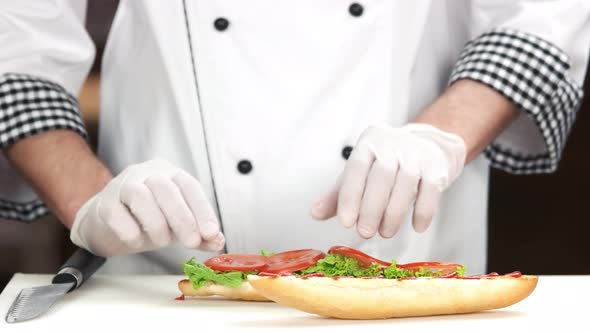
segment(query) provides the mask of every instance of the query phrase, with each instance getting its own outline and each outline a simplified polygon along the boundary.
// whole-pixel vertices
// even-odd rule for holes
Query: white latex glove
[[[225,240],[220,230],[219,222],[198,181],[186,172],[162,160],[152,160],[139,164],[129,166],[109,182],[105,188],[89,200],[79,209],[72,227],[70,237],[73,243],[103,257],[133,253],[157,249],[178,241],[186,247],[214,251],[219,250],[224,246]]]
[[[372,238],[378,231],[382,237],[389,238],[395,235],[410,209],[414,208],[412,221],[415,231],[424,232],[429,226],[438,207],[441,194],[460,174],[464,166],[466,155],[466,145],[460,136],[444,132],[432,126],[423,124],[409,124],[399,128],[387,126],[373,126],[364,131],[350,156],[334,190],[326,194],[313,205],[312,214],[316,219],[324,220],[337,214],[342,225],[348,228],[356,225],[358,233],[364,238]]]

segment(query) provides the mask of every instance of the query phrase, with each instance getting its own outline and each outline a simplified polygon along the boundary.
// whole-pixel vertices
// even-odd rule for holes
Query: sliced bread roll
[[[346,319],[380,319],[402,317],[425,316],[468,313],[501,308],[512,305],[528,297],[537,285],[538,277],[524,275],[520,277],[503,276],[485,279],[467,279],[421,278],[410,280],[315,277],[311,278],[287,277],[263,277],[252,275],[247,277],[253,288],[262,296],[278,303],[310,313],[330,317]]]

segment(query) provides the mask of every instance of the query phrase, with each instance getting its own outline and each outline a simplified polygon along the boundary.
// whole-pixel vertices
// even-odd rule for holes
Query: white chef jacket
[[[394,258],[401,262],[432,260],[464,263],[472,273],[486,272],[488,178],[490,165],[518,174],[554,172],[581,100],[590,36],[590,1],[540,1],[428,0],[410,1],[368,0],[353,2],[326,0],[216,0],[139,1],[121,0],[111,29],[103,60],[99,146],[99,155],[115,174],[129,165],[161,157],[193,174],[203,186],[221,221],[228,253],[256,253],[261,249],[277,251],[305,248],[327,249],[332,245],[349,245],[386,260]],[[415,233],[407,220],[394,238],[362,240],[353,230],[342,228],[335,219],[323,222],[313,221],[309,213],[313,200],[330,188],[345,165],[347,155],[364,129],[379,122],[398,127],[408,122],[444,91],[446,86],[459,79],[472,79],[486,84],[519,106],[519,118],[486,149],[486,153],[467,165],[459,178],[445,193],[433,223],[424,234]],[[94,49],[83,27],[85,3],[77,0],[19,1],[0,1],[0,42],[15,46],[0,50],[0,91],[5,91],[3,118],[31,122],[43,131],[57,127],[39,124],[32,114],[48,111],[67,128],[86,134],[76,119],[75,98],[93,60]],[[194,256],[201,260],[219,253],[205,253],[174,246],[150,252],[110,258],[101,271],[105,273],[178,273],[182,262]],[[2,172],[0,200],[6,215],[18,219],[32,219],[45,210],[32,191],[14,175],[6,160],[0,159]],[[13,126],[0,127],[0,144],[4,134],[5,146],[30,134],[21,127],[15,139]],[[44,108],[39,101],[38,93],[50,100]]]

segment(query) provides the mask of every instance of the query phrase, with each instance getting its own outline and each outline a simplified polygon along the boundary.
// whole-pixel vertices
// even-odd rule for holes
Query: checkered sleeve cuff
[[[67,92],[64,88],[57,84],[41,78],[25,74],[7,73],[0,76],[0,149],[4,149],[22,139],[44,132],[60,129],[71,130],[81,135],[84,139],[88,140],[88,136],[81,116],[76,98]],[[49,211],[45,204],[38,198],[22,202],[0,198],[0,219],[5,219],[31,222],[48,213]],[[11,173],[0,176],[19,176]],[[17,188],[7,188],[14,192],[18,192]],[[28,186],[23,182],[22,186]]]
[[[79,110],[77,99],[59,85],[50,81],[29,75],[8,73],[0,76],[0,149],[3,149],[20,140],[44,132],[59,129],[68,129],[76,132],[86,139],[89,139]]]
[[[49,213],[49,210],[45,204],[39,199],[33,200],[29,202],[16,202],[0,199],[0,219],[12,220],[21,221],[29,223],[36,220],[41,217]]]
[[[540,137],[544,142],[511,142],[515,144],[500,143],[497,139],[483,151],[493,167],[515,174],[549,173],[556,170],[563,149],[581,103],[583,95],[582,88],[569,77],[567,72],[570,68],[568,56],[556,46],[538,37],[520,31],[502,28],[490,31],[469,42],[465,47],[451,75],[450,84],[463,78],[478,81],[496,90],[516,105],[535,124],[531,126],[539,132],[535,136]],[[537,149],[527,149],[527,145],[540,145],[544,147],[541,152]],[[527,137],[526,133],[515,133],[512,137]]]

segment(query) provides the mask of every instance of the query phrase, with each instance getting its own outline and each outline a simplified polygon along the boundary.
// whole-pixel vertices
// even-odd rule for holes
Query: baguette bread
[[[204,297],[213,296],[221,296],[229,299],[249,301],[271,301],[262,296],[255,290],[252,287],[247,281],[242,282],[242,284],[238,289],[212,283],[208,283],[197,289],[194,289],[188,279],[183,279],[178,282],[178,288],[184,296]]]
[[[520,277],[504,276],[484,279],[430,278],[407,280],[383,279],[313,277],[308,279],[291,276],[285,277],[263,277],[252,275],[247,277],[254,290],[265,297],[280,304],[292,307],[313,314],[344,319],[377,319],[469,313],[506,307],[514,304],[528,297],[537,285],[538,277],[524,275]]]

